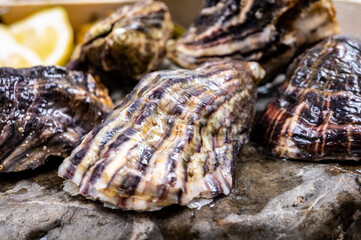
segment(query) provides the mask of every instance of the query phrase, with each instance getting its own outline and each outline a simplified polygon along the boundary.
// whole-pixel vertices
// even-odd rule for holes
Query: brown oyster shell
[[[169,57],[176,63],[182,67],[192,69],[207,61],[221,58],[244,59],[259,62],[266,71],[266,76],[262,82],[270,81],[285,68],[297,53],[303,50],[305,46],[309,45],[339,32],[337,21],[335,17],[335,12],[332,0],[312,0],[308,1],[298,0],[266,0],[262,1],[250,0],[207,0],[203,9],[186,33],[178,41],[169,40],[168,49]]]
[[[221,194],[229,194],[232,186],[232,174],[240,146],[247,141],[254,113],[254,104],[256,96],[256,85],[265,73],[256,62],[215,62],[205,64],[193,71],[187,70],[163,71],[154,72],[144,77],[130,94],[108,117],[105,121],[87,135],[82,142],[63,163],[59,169],[59,175],[67,180],[67,189],[72,189],[88,198],[100,200],[113,206],[127,210],[150,211],[174,204],[186,205],[195,199],[212,198]]]
[[[72,62],[68,65],[69,69],[84,70],[92,71],[100,76],[104,76],[108,73],[114,85],[118,85],[122,86],[132,80],[137,81],[147,73],[153,70],[158,65],[165,55],[166,41],[172,36],[173,30],[173,24],[167,7],[164,3],[156,1],[146,1],[148,2],[123,6],[118,9],[111,15],[97,22],[86,34],[82,43],[77,46],[72,57]]]
[[[361,86],[360,82],[361,76],[361,41],[357,39],[343,36],[337,36],[328,38],[299,56],[288,69],[287,79],[280,88],[278,95],[268,106],[256,129],[259,133],[265,147],[276,157],[314,161],[323,160],[361,160]]]
[[[89,75],[79,72],[66,70],[60,67],[35,67],[24,69],[0,68],[0,168],[2,172],[14,172],[37,168],[41,165],[51,156],[67,157],[72,149],[80,139],[94,127],[99,124],[106,114],[110,112],[113,106],[106,89]]]

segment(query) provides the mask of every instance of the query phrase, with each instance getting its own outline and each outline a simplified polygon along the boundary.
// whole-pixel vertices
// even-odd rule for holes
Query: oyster
[[[327,159],[352,160],[361,160],[361,154],[361,119],[360,115],[361,107],[361,41],[350,37],[338,36],[329,38],[297,57],[288,70],[287,79],[280,88],[277,98],[270,102],[264,114],[259,123],[257,130],[262,136],[264,146],[276,157],[315,161]]]
[[[78,140],[95,126],[99,124],[102,119],[112,108],[112,103],[105,89],[100,85],[89,75],[74,71],[68,71],[60,67],[36,67],[24,69],[0,68],[0,169],[4,172],[13,172],[36,168],[44,163],[49,156],[56,156],[67,157]]]
[[[117,76],[116,79],[123,82],[116,83],[121,85],[129,79],[138,80],[147,73],[153,70],[159,63],[165,54],[166,41],[172,36],[173,28],[173,24],[167,6],[161,2],[148,2],[124,6],[120,8],[108,17],[96,23],[86,34],[82,43],[76,49],[72,57],[72,62],[68,65],[70,69],[86,69],[94,72],[100,75],[105,72]]]
[[[205,6],[187,32],[177,41],[169,40],[168,49],[169,57],[179,65],[185,68],[192,69],[204,62],[219,58],[245,59],[259,62],[268,73],[262,82],[270,80],[282,71],[297,53],[306,46],[339,32],[332,0],[312,0],[308,1],[298,0],[263,0],[259,1],[245,0],[206,0]]]
[[[240,145],[247,142],[253,116],[257,82],[265,73],[256,62],[214,62],[205,64],[193,71],[187,70],[162,71],[154,72],[145,76],[130,94],[108,117],[105,121],[87,135],[82,142],[62,164],[59,169],[59,176],[69,180],[66,184],[67,189],[72,189],[91,199],[98,199],[121,209],[142,211],[155,210],[173,204],[188,205],[193,199],[212,198],[220,194],[229,194],[232,184],[232,174]]]

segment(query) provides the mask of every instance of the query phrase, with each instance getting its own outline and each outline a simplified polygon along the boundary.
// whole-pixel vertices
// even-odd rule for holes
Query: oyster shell
[[[257,129],[262,136],[264,146],[276,157],[315,161],[327,159],[352,160],[361,160],[361,139],[360,135],[361,129],[361,86],[360,82],[361,76],[361,41],[349,37],[337,36],[328,38],[299,56],[288,69],[286,80],[280,88],[277,98],[269,103]]]
[[[193,71],[187,70],[163,71],[154,72],[144,77],[130,94],[108,117],[105,121],[87,135],[82,142],[62,164],[59,169],[59,176],[73,182],[66,185],[73,195],[76,188],[80,194],[92,199],[97,199],[122,209],[142,211],[156,210],[172,204],[186,205],[194,199],[203,198],[212,198],[220,194],[229,194],[232,184],[232,173],[240,146],[247,141],[253,117],[257,83],[265,73],[256,62],[214,62],[205,64]]]
[[[0,68],[0,170],[4,172],[13,172],[36,168],[44,163],[49,156],[56,156],[67,157],[78,140],[95,126],[99,124],[102,119],[112,108],[112,103],[106,90],[89,75],[74,71],[68,71],[60,67],[35,67],[24,69]]]
[[[263,82],[271,79],[282,71],[297,53],[307,45],[314,43],[340,31],[335,16],[335,11],[331,0],[312,0],[308,1],[298,0],[265,0],[259,1],[245,0],[207,0],[199,15],[185,34],[176,41],[169,41],[168,48],[169,58],[184,68],[192,69],[207,61],[219,58],[245,59],[259,62],[265,70],[267,74]]]
[[[121,85],[129,79],[138,80],[157,66],[165,54],[166,41],[172,36],[173,28],[173,24],[167,7],[164,3],[155,1],[155,2],[147,1],[149,2],[124,6],[118,9],[108,17],[96,23],[86,34],[82,43],[76,49],[72,57],[73,62],[68,65],[70,69],[79,69],[88,68],[98,74],[104,72],[115,75],[119,85]]]

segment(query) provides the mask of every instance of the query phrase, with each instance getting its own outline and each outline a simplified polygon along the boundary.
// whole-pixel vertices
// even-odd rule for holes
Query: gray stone
[[[255,144],[250,143],[242,148],[235,172],[234,181],[234,189],[230,195],[217,198],[210,204],[199,209],[191,209],[179,206],[172,206],[157,212],[145,213],[127,212],[105,208],[102,203],[90,201],[80,196],[72,197],[62,190],[62,180],[56,175],[56,169],[42,169],[34,173],[1,175],[2,186],[0,188],[0,225],[1,239],[107,239],[209,239],[213,238],[242,239],[361,239],[361,164],[314,163],[277,160],[269,157]]]

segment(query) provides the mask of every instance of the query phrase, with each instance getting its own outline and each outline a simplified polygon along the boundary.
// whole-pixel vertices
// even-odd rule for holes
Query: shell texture
[[[155,1],[155,2],[148,1],[148,2],[125,6],[121,7],[108,17],[98,22],[85,34],[83,42],[78,45],[72,57],[72,62],[68,65],[70,69],[85,69],[94,72],[101,76],[107,73],[117,76],[118,81],[117,84],[122,85],[129,80],[138,80],[157,66],[165,55],[166,41],[172,36],[173,30],[173,24],[167,7],[164,3]]]
[[[361,40],[343,36],[337,36],[328,38],[299,56],[288,69],[286,80],[280,88],[277,98],[270,102],[262,118],[257,129],[262,136],[264,146],[276,157],[314,161],[323,160],[361,160],[361,154],[361,44]]]
[[[56,156],[67,157],[78,141],[104,118],[106,114],[110,112],[113,106],[106,90],[89,75],[74,71],[67,71],[63,68],[57,67],[35,67],[24,69],[0,68],[0,171],[5,172],[14,172],[37,168],[45,162],[49,156]]]
[[[229,194],[232,184],[232,173],[240,146],[247,141],[253,117],[257,83],[265,73],[256,62],[227,62],[207,63],[194,70],[159,71],[146,75],[126,98],[108,117],[105,121],[87,135],[82,142],[63,163],[59,169],[59,175],[67,180],[71,187],[84,196],[93,199],[99,199],[104,202],[125,210],[150,211],[174,204],[186,205],[195,199],[212,198],[220,194]]]
[[[337,21],[335,17],[335,11],[331,0],[311,0],[307,1],[301,0],[207,0],[204,7],[187,32],[177,41],[169,41],[168,48],[169,58],[184,68],[192,69],[207,61],[220,58],[244,59],[260,63],[265,70],[267,74],[263,82],[272,80],[275,75],[279,74],[304,47],[339,32]]]

